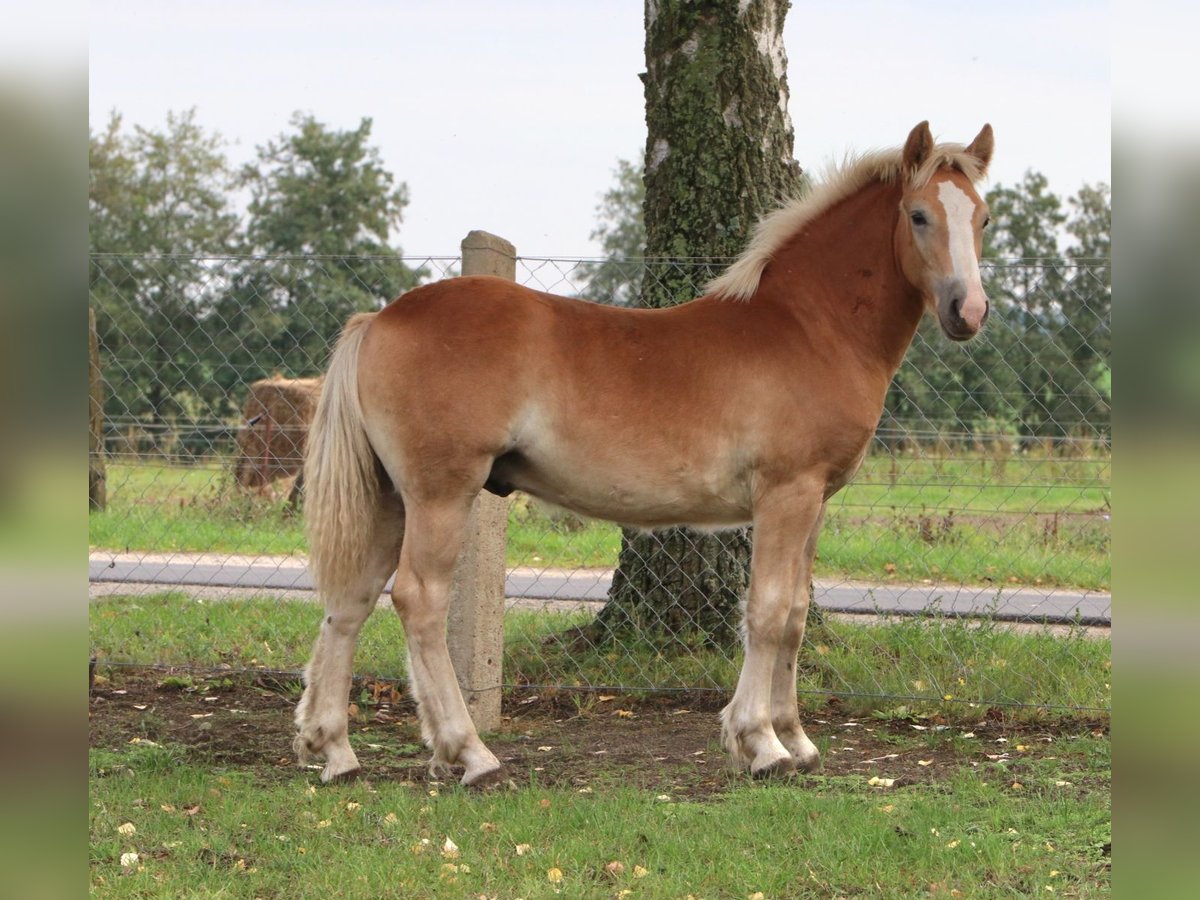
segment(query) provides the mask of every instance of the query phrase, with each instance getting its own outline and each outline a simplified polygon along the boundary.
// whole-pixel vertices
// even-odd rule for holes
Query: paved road
[[[1004,621],[1041,621],[1099,626],[1111,625],[1111,595],[1106,593],[1014,588],[878,584],[848,582],[816,581],[814,598],[826,610],[845,613],[907,615],[930,612],[952,617],[976,617],[989,614]],[[119,554],[95,552],[89,558],[89,581],[128,584],[136,591],[138,586],[231,588],[288,591],[313,591],[313,583],[304,562],[288,557],[242,557],[207,554]],[[611,582],[611,570],[546,570],[519,568],[507,573],[506,596],[531,600],[604,602]]]

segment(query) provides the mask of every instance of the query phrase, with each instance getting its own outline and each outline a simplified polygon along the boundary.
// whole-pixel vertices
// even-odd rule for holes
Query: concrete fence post
[[[499,727],[500,722],[508,500],[482,491],[474,502],[462,552],[454,576],[454,584],[448,619],[448,643],[450,655],[474,723],[479,731],[492,731]],[[509,241],[483,231],[471,231],[462,242],[462,275],[493,275],[515,281],[515,248]]]

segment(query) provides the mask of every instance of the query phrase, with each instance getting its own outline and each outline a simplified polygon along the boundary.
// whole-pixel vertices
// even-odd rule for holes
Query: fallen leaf
[[[547,870],[547,878],[552,883],[558,883],[562,881],[564,876],[562,870],[556,867],[553,867]]]
[[[130,868],[138,863],[139,859],[139,854],[136,852],[126,852],[121,855],[120,860],[121,867]]]
[[[623,718],[632,718],[634,714],[631,710],[625,710],[617,710],[617,716]]]
[[[355,801],[351,801],[346,804],[346,808],[348,812],[351,812],[361,808],[361,804]]]
[[[617,860],[613,860],[605,865],[604,870],[606,874],[615,879],[620,877],[625,872],[625,867],[623,863]]]
[[[398,820],[398,818],[394,812],[390,812],[384,817],[383,821],[388,825],[395,824]]]
[[[325,819],[327,820],[322,820],[318,821],[317,826],[319,828],[325,828],[331,826],[331,820]]]
[[[497,829],[497,824],[490,822],[485,822],[480,825],[480,830],[484,832],[495,832]]]
[[[136,831],[136,827],[130,822],[126,822],[117,827],[117,831],[123,835],[133,835]]]
[[[634,876],[638,878],[642,878],[648,875],[649,873],[648,869],[645,868],[640,865],[634,865],[633,872]]]
[[[947,848],[952,849],[956,848],[961,844],[960,840],[956,839],[947,843]]]
[[[530,844],[524,843],[515,845],[515,851],[517,856],[522,856],[531,852],[532,848]]]
[[[616,699],[615,695],[601,695],[597,698],[599,702],[608,702]]]
[[[877,776],[873,776],[868,781],[869,786],[892,787],[895,783],[895,778],[882,778]]]
[[[932,764],[934,760],[930,759],[931,760],[917,760],[919,766],[926,767]]]
[[[544,745],[537,748],[540,752],[546,752],[551,751],[554,749],[552,746]]]
[[[441,852],[443,857],[451,859],[459,857],[460,853],[459,847],[453,842],[451,838],[446,837]]]

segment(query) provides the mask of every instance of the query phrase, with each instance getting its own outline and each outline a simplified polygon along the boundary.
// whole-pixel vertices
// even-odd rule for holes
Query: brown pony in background
[[[473,499],[480,490],[519,490],[585,515],[648,529],[674,524],[716,529],[754,523],[754,542],[744,626],[745,658],[734,696],[721,715],[725,745],[735,763],[758,776],[817,768],[820,756],[798,720],[796,663],[809,605],[810,572],[826,500],[852,478],[868,450],[888,388],[926,310],[934,314],[947,337],[958,342],[976,335],[989,313],[977,265],[988,211],[972,185],[985,175],[994,144],[989,125],[967,146],[935,143],[925,121],[912,130],[902,150],[868,154],[847,163],[824,184],[763,220],[746,252],[695,301],[664,310],[613,308],[552,296],[492,277],[461,277],[414,289],[379,312],[354,316],[338,341],[309,438],[305,474],[312,567],[326,610],[296,715],[298,752],[324,755],[323,782],[352,775],[359,765],[347,737],[347,706],[357,634],[394,570],[392,597],[408,637],[410,681],[435,774],[461,765],[465,785],[497,777],[502,766],[479,738],[463,700],[447,650],[446,623],[452,576]]]

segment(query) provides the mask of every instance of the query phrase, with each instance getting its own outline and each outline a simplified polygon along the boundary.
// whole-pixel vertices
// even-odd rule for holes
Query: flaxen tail
[[[332,355],[315,415],[308,435],[304,469],[306,515],[310,562],[315,582],[326,603],[353,599],[354,588],[361,583],[380,494],[376,458],[363,426],[363,417],[358,394],[358,361],[362,340],[376,313],[364,313],[353,316],[345,326]]]

